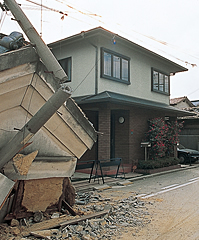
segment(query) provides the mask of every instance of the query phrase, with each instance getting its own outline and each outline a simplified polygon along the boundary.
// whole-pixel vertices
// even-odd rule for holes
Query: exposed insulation
[[[41,211],[45,211],[47,207],[52,205],[57,204],[59,199],[62,194],[62,190],[63,180],[65,178],[50,178],[46,179],[24,180],[24,193],[22,202],[22,206],[24,206],[29,211],[34,211],[32,212]]]
[[[18,172],[22,175],[27,175],[30,167],[33,161],[37,155],[38,153],[38,151],[36,151],[34,152],[29,154],[29,155],[17,154],[13,159],[14,164]]]

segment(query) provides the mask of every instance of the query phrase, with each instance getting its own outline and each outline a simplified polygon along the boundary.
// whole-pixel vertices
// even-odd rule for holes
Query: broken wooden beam
[[[78,218],[74,217],[76,218],[70,220],[66,220],[70,217],[67,215],[65,215],[61,217],[56,219],[52,219],[48,220],[38,223],[35,224],[30,227],[26,228],[21,234],[24,236],[28,236],[32,232],[51,229],[62,227],[73,224],[77,224],[79,222],[84,221],[87,219],[89,219],[102,216],[108,214],[109,212],[109,210],[105,210],[103,211],[102,211],[86,215],[82,216]]]
[[[6,221],[8,221],[14,219],[20,219],[32,217],[34,216],[34,213],[32,212],[21,212],[17,213],[13,214],[14,213],[7,214],[5,218],[3,219]]]
[[[32,235],[36,237],[43,238],[41,239],[46,239],[48,240],[52,238],[50,237],[54,234],[57,234],[58,233],[58,229],[53,229],[51,230],[36,231],[29,233]]]
[[[99,212],[98,212],[87,215],[82,216],[79,218],[72,219],[61,223],[59,225],[60,227],[64,227],[68,225],[77,224],[78,222],[85,221],[85,220],[93,218],[102,216],[108,214],[109,210],[104,210]]]
[[[66,201],[62,200],[62,205],[65,209],[69,211],[69,212],[72,216],[76,216],[77,214],[76,213],[72,208]]]

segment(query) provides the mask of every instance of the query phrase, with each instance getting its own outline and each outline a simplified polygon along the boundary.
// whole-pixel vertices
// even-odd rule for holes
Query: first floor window
[[[152,91],[156,91],[162,93],[169,94],[169,75],[166,74],[152,68]]]
[[[67,75],[68,77],[68,81],[71,81],[71,68],[72,62],[71,57],[67,57],[69,58],[66,58],[59,60],[58,61]]]
[[[106,78],[112,80],[118,81],[129,84],[130,82],[130,58],[103,48],[101,50],[101,77]]]

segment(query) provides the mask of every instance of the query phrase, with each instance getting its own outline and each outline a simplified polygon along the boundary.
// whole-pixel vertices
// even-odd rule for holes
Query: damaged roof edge
[[[37,62],[39,61],[39,57],[36,52],[34,48],[31,46],[26,46],[28,47],[23,47],[17,50],[7,52],[0,55],[0,63],[1,61],[0,67],[0,71],[2,71],[13,68],[17,66],[25,64],[28,62],[32,63],[33,62]],[[11,60],[12,58],[12,62]]]
[[[72,98],[69,98],[66,103],[66,106],[69,111],[74,117],[81,125],[87,133],[93,140],[95,143],[97,139],[97,133],[94,128],[88,120],[85,115],[81,109],[75,102]],[[80,113],[81,111],[81,115]]]

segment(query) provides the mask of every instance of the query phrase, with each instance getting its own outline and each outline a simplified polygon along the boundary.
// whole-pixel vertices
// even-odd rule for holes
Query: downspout
[[[88,41],[95,49],[95,90],[94,91],[96,96],[98,93],[98,47],[90,42]]]
[[[95,58],[95,95],[99,94],[98,93],[98,47],[94,45],[92,46],[94,46],[96,51]]]
[[[95,88],[94,90],[96,96],[98,93],[98,47],[92,43],[87,39],[85,37],[85,32],[83,32],[85,31],[81,32],[81,35],[83,39],[84,39],[95,48]]]

